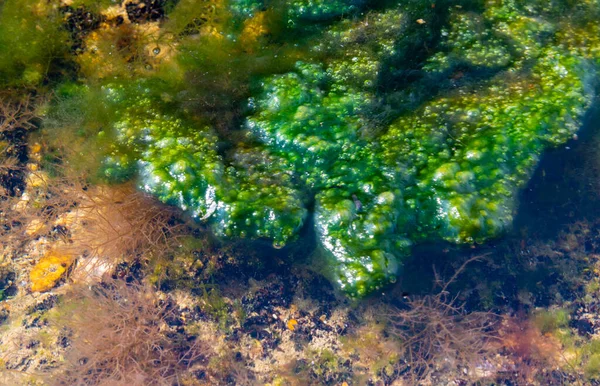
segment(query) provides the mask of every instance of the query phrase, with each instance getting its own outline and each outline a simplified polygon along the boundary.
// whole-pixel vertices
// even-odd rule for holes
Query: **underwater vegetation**
[[[59,326],[69,328],[77,339],[73,339],[74,347],[66,359],[67,365],[62,373],[48,377],[47,382],[52,385],[120,385],[133,384],[162,385],[187,384],[189,376],[186,371],[194,364],[212,353],[206,342],[201,342],[183,333],[167,333],[165,323],[176,321],[179,316],[173,304],[158,299],[152,290],[138,283],[127,284],[123,281],[113,280],[93,288],[77,288],[71,296],[70,304],[62,307],[62,313],[53,315],[53,323]]]
[[[332,1],[190,0],[150,2],[141,7],[80,0],[67,6],[56,2],[6,0],[0,14],[0,85],[25,90],[34,85],[54,93],[43,118],[41,135],[55,148],[68,153],[68,162],[90,171],[90,182],[136,182],[137,188],[185,211],[223,237],[267,240],[279,249],[295,241],[307,223],[314,227],[320,247],[326,255],[330,276],[348,295],[361,297],[395,281],[414,244],[441,240],[458,244],[482,243],[510,228],[517,204],[517,192],[528,180],[545,150],[564,143],[575,135],[592,100],[600,62],[599,5],[594,1],[519,1],[515,0],[411,1],[338,0]]]

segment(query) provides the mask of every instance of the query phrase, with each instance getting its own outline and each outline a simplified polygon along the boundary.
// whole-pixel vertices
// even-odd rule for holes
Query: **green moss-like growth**
[[[569,312],[566,310],[559,309],[557,310],[548,311],[544,310],[539,312],[534,316],[534,323],[539,330],[542,334],[555,333],[559,329],[563,329],[568,327],[569,321]]]
[[[364,207],[354,194],[348,197],[349,191],[331,189],[318,195],[315,221],[320,242],[330,256],[336,269],[334,277],[342,289],[355,296],[362,296],[378,289],[395,279],[399,269],[399,258],[408,253],[411,242],[394,233],[398,212],[397,205],[398,193],[384,192],[376,196],[364,194],[368,198]]]
[[[266,238],[272,240],[274,247],[281,248],[290,240],[294,238],[303,224],[306,214],[302,194],[292,185],[292,177],[282,159],[271,155],[259,148],[238,150],[233,156],[233,162],[227,169],[225,182],[220,188],[218,195],[221,199],[217,206],[214,218],[214,228],[218,235],[257,238]]]
[[[202,31],[209,34],[210,29],[222,27],[229,19],[224,0],[212,0],[201,2],[194,0],[179,0],[176,4],[168,13],[168,19],[165,26],[165,30],[176,35],[188,34]]]
[[[442,32],[446,42],[448,52],[440,52],[431,57],[427,66],[430,71],[444,71],[460,65],[467,65],[475,67],[482,67],[499,68],[507,66],[511,62],[512,56],[509,48],[503,38],[493,31],[485,27],[485,23],[482,16],[476,14],[458,13],[453,14],[450,22],[451,28]]]
[[[585,364],[584,372],[587,378],[590,379],[598,379],[600,376],[600,354],[593,354],[589,359],[586,365]]]
[[[343,28],[336,27],[328,31],[322,43],[314,49],[318,54],[330,53],[337,47],[349,48],[343,55],[329,55],[330,61],[324,66],[299,62],[294,72],[272,77],[264,81],[262,94],[251,102],[256,113],[247,120],[247,129],[272,150],[286,158],[308,187],[321,192],[316,195],[315,225],[322,244],[336,267],[335,279],[349,293],[361,296],[395,279],[398,269],[397,256],[405,253],[410,242],[395,234],[396,223],[402,207],[398,187],[388,180],[385,169],[373,154],[370,144],[362,138],[361,130],[368,124],[360,113],[374,103],[378,69],[384,59],[393,54],[394,40],[398,38],[405,27],[403,15],[396,10],[374,17],[371,25],[347,23]],[[365,35],[371,38],[365,42],[357,44]]]
[[[34,0],[7,0],[0,4],[0,67],[0,84],[7,86],[37,86],[53,68],[53,62],[65,56],[66,50],[70,46],[67,32],[62,25],[62,18],[55,2],[45,2]]]
[[[241,149],[226,160],[218,153],[218,136],[208,125],[193,120],[170,109],[170,103],[163,100],[164,94],[157,95],[156,90],[161,87],[146,82],[125,86],[116,84],[104,86],[105,104],[112,106],[125,106],[115,110],[111,136],[115,140],[104,163],[104,175],[110,180],[117,180],[136,172],[140,189],[156,196],[163,202],[177,206],[191,213],[194,217],[204,220],[210,219],[218,235],[233,237],[267,238],[280,248],[296,235],[303,222],[306,213],[300,192],[292,186],[290,177],[281,161],[256,147]]]

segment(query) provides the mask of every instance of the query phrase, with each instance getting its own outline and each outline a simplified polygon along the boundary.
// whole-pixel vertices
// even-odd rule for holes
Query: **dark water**
[[[567,225],[584,220],[592,220],[600,217],[598,171],[600,170],[600,160],[598,156],[600,135],[600,107],[597,101],[587,115],[583,125],[577,135],[577,139],[572,140],[558,148],[549,150],[541,160],[533,176],[520,195],[519,199],[520,205],[514,224],[515,231],[518,235],[523,232],[532,237],[552,239]]]

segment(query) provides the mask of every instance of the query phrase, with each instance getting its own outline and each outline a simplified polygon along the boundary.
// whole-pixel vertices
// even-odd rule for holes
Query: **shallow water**
[[[0,340],[0,353],[16,352],[0,364],[20,377],[31,369],[44,373],[39,382],[50,384],[150,383],[154,373],[159,384],[390,384],[406,383],[562,384],[600,380],[600,291],[600,183],[598,82],[600,65],[600,4],[595,0],[576,1],[268,0],[50,0],[6,0],[0,3],[0,278],[6,336],[26,334],[32,343],[18,350],[11,339]],[[110,348],[123,339],[111,326],[110,309],[121,309],[136,323],[142,319],[166,357],[133,345],[133,362]],[[96,303],[102,323],[92,330],[78,323],[78,315],[89,324]],[[427,322],[438,318],[455,333],[447,336]],[[457,341],[450,335],[468,335],[470,322],[478,332],[473,340]],[[467,359],[465,342],[478,348],[479,360]],[[198,341],[206,352],[191,359]],[[86,341],[99,353],[97,362],[86,348]],[[155,374],[157,360],[166,364]]]

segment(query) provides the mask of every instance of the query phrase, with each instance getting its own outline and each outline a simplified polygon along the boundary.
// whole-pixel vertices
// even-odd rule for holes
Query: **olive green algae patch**
[[[65,57],[69,43],[67,31],[62,26],[62,19],[56,2],[42,2],[34,0],[6,0],[0,4],[0,71],[0,85],[12,87],[33,86],[38,86],[48,74],[57,68],[54,63]]]
[[[367,0],[294,0],[282,2],[263,0],[230,0],[230,8],[234,14],[244,17],[250,17],[270,5],[278,8],[282,8],[286,23],[292,27],[302,26],[311,21],[324,21],[345,15],[350,15],[362,9],[366,4]]]
[[[501,234],[512,224],[518,190],[527,182],[544,150],[564,143],[575,134],[593,98],[600,55],[598,3],[495,1],[464,1],[459,4],[394,1],[377,3],[377,10],[368,10],[372,4],[364,1],[265,2],[258,0],[215,1],[196,9],[192,0],[185,0],[167,11],[165,21],[136,24],[127,37],[134,40],[144,31],[157,42],[136,42],[147,48],[137,60],[120,63],[116,72],[98,67],[90,50],[76,58],[89,78],[61,86],[48,117],[47,128],[68,127],[81,133],[102,157],[97,168],[102,179],[119,182],[135,178],[140,189],[207,222],[218,236],[269,240],[277,249],[296,240],[305,223],[313,224],[321,248],[325,252],[331,277],[346,293],[361,297],[394,281],[415,243],[443,240],[455,243],[479,243]],[[89,38],[90,47],[112,30],[104,28]],[[165,54],[153,67],[149,58]]]

